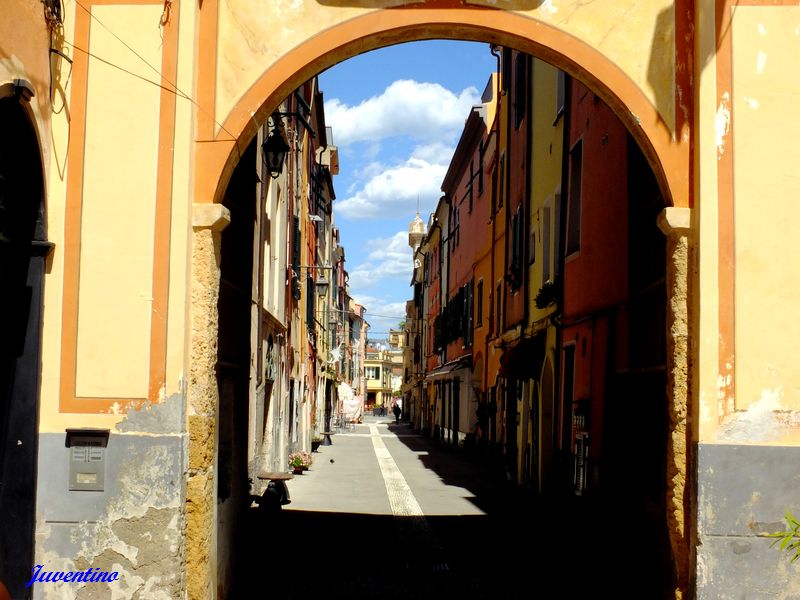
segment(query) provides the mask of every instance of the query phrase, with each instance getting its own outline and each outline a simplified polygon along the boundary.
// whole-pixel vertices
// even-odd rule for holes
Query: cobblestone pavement
[[[288,483],[292,502],[277,514],[262,515],[251,510],[252,546],[245,575],[237,576],[242,585],[236,597],[300,599],[311,598],[459,598],[613,598],[658,599],[666,596],[656,567],[648,556],[646,533],[600,509],[585,506],[576,498],[545,505],[511,485],[495,462],[416,435],[405,424],[395,425],[392,418],[367,418],[367,423],[333,437],[333,445],[321,447],[310,470]]]

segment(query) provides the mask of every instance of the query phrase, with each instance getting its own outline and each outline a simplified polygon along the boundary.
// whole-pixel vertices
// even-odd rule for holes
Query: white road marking
[[[402,474],[379,433],[376,425],[370,425],[370,435],[387,491],[392,512],[394,516],[411,517],[425,517],[418,502],[406,480]]]
[[[384,442],[380,434],[376,425],[369,425],[370,436],[386,488],[391,510],[398,526],[398,538],[409,547],[417,550],[417,557],[429,564],[434,572],[447,572],[449,568],[435,535],[410,487]]]

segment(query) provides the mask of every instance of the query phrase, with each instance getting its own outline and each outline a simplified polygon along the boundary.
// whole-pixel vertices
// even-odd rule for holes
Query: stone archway
[[[460,2],[428,2],[430,7],[372,11],[356,17],[332,19],[330,26],[312,34],[273,59],[264,69],[253,72],[251,78],[233,83],[224,103],[218,87],[225,75],[217,73],[219,67],[201,65],[198,75],[200,94],[210,96],[204,105],[213,106],[216,123],[207,116],[199,119],[195,177],[196,196],[200,202],[219,202],[240,153],[276,105],[293,89],[317,73],[352,56],[392,44],[432,39],[453,39],[488,42],[516,48],[549,62],[585,83],[611,107],[641,147],[657,177],[669,206],[690,207],[689,148],[691,109],[686,99],[678,106],[677,98],[669,97],[675,80],[688,76],[686,64],[680,69],[673,66],[666,78],[648,83],[613,61],[597,45],[605,36],[598,33],[577,35],[541,19],[508,11],[463,7]],[[688,51],[683,42],[673,51],[672,36],[664,34],[663,40],[650,40],[652,53],[675,53],[676,58]],[[201,14],[201,36],[204,22],[209,36],[217,34],[220,27],[214,16]],[[211,44],[216,55],[224,50],[215,38]],[[657,26],[664,26],[662,13],[656,13]],[[668,24],[672,34],[679,27]]]
[[[612,60],[603,46],[607,31],[576,31],[553,23],[538,11],[539,2],[509,2],[528,10],[521,12],[493,9],[444,0],[400,8],[374,10],[375,6],[399,5],[405,2],[320,2],[339,8],[312,28],[305,27],[287,48],[251,45],[236,58],[238,62],[262,59],[257,70],[234,74],[222,57],[227,49],[225,31],[247,15],[244,2],[232,1],[226,4],[206,0],[200,13],[201,57],[198,81],[200,103],[214,108],[204,115],[198,115],[194,171],[195,209],[193,218],[191,370],[189,380],[190,475],[187,492],[187,579],[190,597],[207,597],[213,586],[215,436],[214,425],[217,396],[214,373],[217,331],[216,299],[219,287],[219,231],[230,217],[219,203],[240,155],[275,106],[295,88],[320,71],[357,54],[396,43],[430,39],[456,39],[491,42],[521,50],[546,60],[584,82],[612,108],[642,149],[668,202],[663,221],[671,239],[668,267],[670,301],[668,323],[687,323],[688,229],[691,181],[690,128],[692,111],[688,103],[680,104],[672,82],[688,77],[689,67],[675,68],[679,57],[689,53],[685,40],[672,46],[678,24],[670,23],[670,36],[648,40],[650,52],[673,52],[668,58],[670,76],[647,84],[647,76]],[[670,370],[678,374],[670,378],[669,396],[671,416],[670,520],[681,588],[685,590],[689,576],[690,511],[683,511],[687,504],[686,469],[686,408],[689,382],[684,375],[689,351],[686,329],[672,327]],[[253,22],[247,33],[248,40],[257,38],[259,22]],[[657,24],[664,13],[654,6],[651,17]]]

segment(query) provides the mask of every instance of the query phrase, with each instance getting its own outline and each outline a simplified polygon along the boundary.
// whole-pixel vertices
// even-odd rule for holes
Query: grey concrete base
[[[787,510],[800,515],[800,447],[720,444],[699,444],[698,480],[699,486],[698,511],[697,598],[703,600],[723,600],[800,599],[800,563],[790,564],[788,554],[771,545],[772,539],[764,538],[762,534],[785,529],[784,515]]]
[[[183,507],[184,437],[180,435],[111,434],[106,451],[104,491],[70,491],[68,480],[70,452],[65,446],[65,434],[41,434],[40,438],[35,561],[46,571],[73,571],[91,568],[119,572],[119,580],[113,583],[35,583],[34,598],[173,598],[183,596],[183,579],[180,568],[183,551]]]

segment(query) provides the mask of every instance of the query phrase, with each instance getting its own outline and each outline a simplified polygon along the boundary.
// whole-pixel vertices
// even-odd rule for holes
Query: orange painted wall
[[[571,150],[580,139],[583,146],[583,173],[582,177],[580,251],[566,259],[564,286],[565,291],[564,314],[565,322],[623,301],[627,296],[627,168],[626,164],[627,148],[626,131],[619,120],[602,101],[581,84],[573,81],[569,138]]]
[[[481,245],[477,247],[473,271],[475,286],[474,298],[476,311],[478,306],[479,281],[483,280],[482,295],[482,314],[480,325],[475,312],[474,318],[473,341],[473,365],[482,372],[481,383],[482,389],[486,390],[491,383],[487,383],[488,374],[487,361],[489,353],[488,344],[490,329],[490,296],[492,288],[492,249],[493,239],[490,212],[493,190],[493,175],[496,169],[497,157],[497,120],[496,118],[486,141],[485,156],[485,175],[486,194],[481,208],[476,208],[485,234]],[[476,364],[479,359],[483,364]]]
[[[481,129],[480,134],[468,148],[458,148],[457,153],[464,151],[465,157],[455,187],[451,190],[444,190],[452,199],[454,206],[459,212],[459,222],[458,245],[451,248],[448,293],[450,297],[454,296],[462,286],[467,284],[474,275],[474,266],[485,249],[490,233],[486,226],[490,200],[490,181],[486,176],[484,170],[482,190],[480,186],[478,173],[480,162],[481,148],[489,136],[482,118],[481,119],[473,122],[473,127]],[[449,361],[472,352],[472,345],[465,347],[463,337],[448,344],[447,351],[447,360]],[[469,188],[472,179],[472,202],[470,207]],[[472,163],[474,171],[470,172],[470,163]]]

